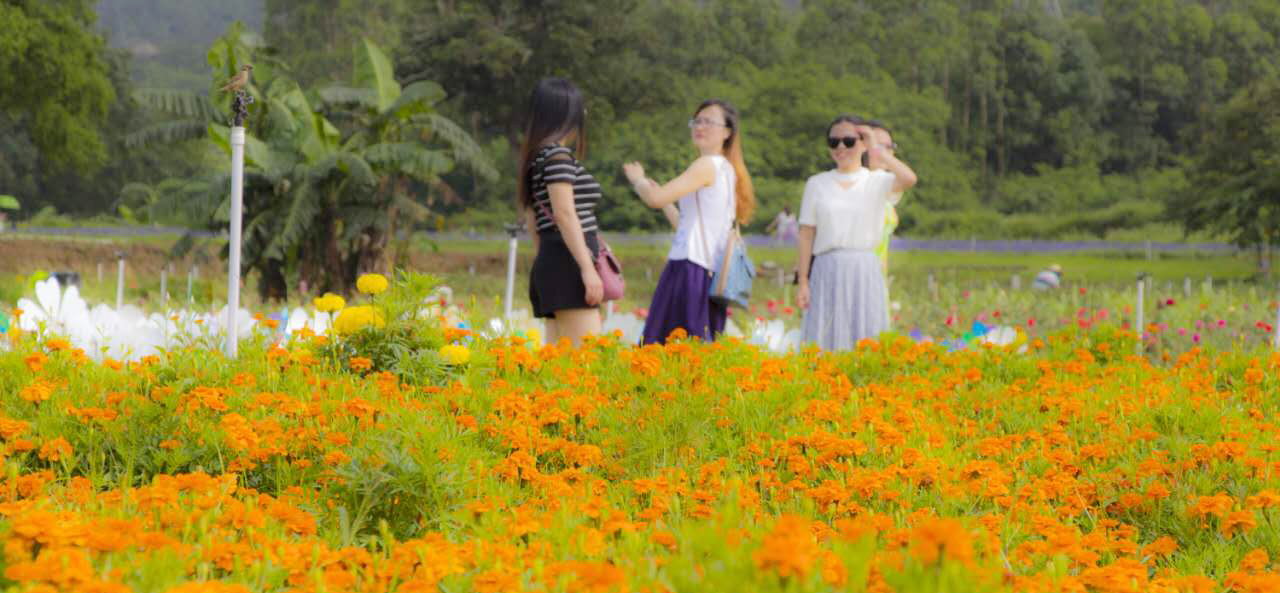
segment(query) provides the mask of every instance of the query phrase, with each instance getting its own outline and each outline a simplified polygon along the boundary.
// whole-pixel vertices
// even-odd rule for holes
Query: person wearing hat
[[[1059,264],[1053,263],[1045,270],[1040,272],[1033,281],[1032,288],[1038,290],[1049,290],[1058,288],[1061,283],[1062,268]]]

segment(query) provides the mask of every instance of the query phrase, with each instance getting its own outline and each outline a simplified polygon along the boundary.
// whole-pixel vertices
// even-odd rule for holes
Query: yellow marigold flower
[[[448,344],[439,348],[439,353],[441,357],[447,364],[454,365],[460,365],[465,364],[469,361],[471,354],[470,350],[464,346],[456,344]]]
[[[350,334],[369,326],[380,328],[385,326],[385,320],[379,311],[368,305],[343,308],[333,325],[333,330],[339,334]]]
[[[335,312],[341,310],[345,305],[345,301],[341,296],[331,293],[327,293],[314,299],[313,303],[316,309],[321,312]]]
[[[363,274],[357,280],[357,289],[363,293],[373,295],[381,293],[387,290],[388,286],[388,280],[382,274]]]

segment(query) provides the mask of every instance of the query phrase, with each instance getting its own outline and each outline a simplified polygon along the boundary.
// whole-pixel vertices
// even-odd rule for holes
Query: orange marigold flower
[[[49,399],[56,386],[52,383],[41,379],[37,379],[27,386],[20,390],[19,397],[24,400],[38,404]]]
[[[1265,509],[1280,506],[1280,495],[1274,491],[1270,490],[1264,490],[1255,495],[1250,496],[1245,500],[1248,507]]]
[[[33,372],[37,372],[41,370],[48,359],[44,353],[40,352],[35,352],[25,358],[24,361],[29,370]]]
[[[759,570],[772,570],[782,577],[792,577],[803,578],[809,574],[818,555],[819,548],[810,528],[810,521],[804,517],[793,515],[784,515],[778,520],[773,529],[764,539],[760,548],[753,555],[754,562]]]
[[[1251,551],[1242,558],[1239,568],[1244,571],[1251,572],[1259,572],[1265,570],[1270,561],[1268,553],[1265,549],[1259,548]]]
[[[374,364],[370,358],[357,356],[350,359],[349,365],[352,370],[357,372],[370,370]]]
[[[1205,519],[1209,516],[1216,516],[1223,519],[1234,506],[1234,499],[1225,493],[1220,493],[1212,496],[1201,496],[1197,498],[1195,503],[1189,508],[1188,512],[1192,517]]]
[[[654,543],[662,546],[673,552],[677,549],[678,541],[675,535],[666,531],[656,531],[651,535],[651,539]]]
[[[69,350],[71,346],[69,342],[63,339],[55,338],[47,341],[45,345],[50,351],[60,351]]]
[[[933,518],[925,520],[911,530],[910,551],[919,560],[926,565],[940,562],[945,558],[969,564],[974,555],[972,537],[962,523],[955,519],[945,518]]]
[[[1178,549],[1177,541],[1168,536],[1162,536],[1143,547],[1143,553],[1150,556],[1168,556]]]
[[[71,456],[73,451],[69,442],[64,437],[59,437],[51,441],[46,442],[40,449],[38,455],[42,459],[53,462],[61,461]]]
[[[1257,525],[1257,519],[1253,512],[1248,510],[1232,512],[1222,519],[1220,530],[1224,536],[1229,537],[1236,532],[1245,532],[1254,529]]]

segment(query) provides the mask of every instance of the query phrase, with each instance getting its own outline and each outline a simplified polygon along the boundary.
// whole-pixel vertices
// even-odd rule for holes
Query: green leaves
[[[392,105],[400,95],[401,89],[395,78],[391,62],[382,50],[370,40],[366,38],[357,44],[355,52],[354,80],[357,86],[367,89],[374,95],[376,111],[384,111]]]

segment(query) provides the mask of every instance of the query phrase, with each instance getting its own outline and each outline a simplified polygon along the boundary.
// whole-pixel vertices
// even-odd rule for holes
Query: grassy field
[[[931,275],[940,288],[960,291],[1012,286],[1016,274],[1025,289],[1037,272],[1052,263],[1063,265],[1065,287],[1094,289],[1130,287],[1138,273],[1151,273],[1157,286],[1178,291],[1189,277],[1198,288],[1209,276],[1218,287],[1255,286],[1262,294],[1269,291],[1256,277],[1256,263],[1250,257],[1218,254],[1159,254],[1151,260],[1135,252],[1102,252],[1051,254],[903,251],[891,254],[891,288],[906,295],[925,290]],[[224,300],[225,265],[214,245],[180,260],[169,259],[169,248],[177,237],[153,237],[123,240],[19,237],[0,239],[0,301],[14,302],[27,289],[25,279],[35,272],[76,271],[82,277],[82,291],[90,302],[115,303],[116,253],[123,251],[127,257],[125,301],[146,308],[160,306],[160,269],[170,264],[169,291],[171,302],[186,302],[188,271],[197,268],[192,295],[197,306],[214,306]],[[472,305],[483,314],[500,312],[506,275],[507,241],[465,240],[435,241],[419,237],[406,246],[397,261],[406,267],[438,276],[454,291],[456,301]],[[621,311],[647,306],[667,255],[667,242],[646,244],[620,241],[613,245],[623,264],[628,286],[627,297],[616,306]],[[760,271],[755,288],[755,301],[763,304],[771,301],[790,302],[791,286],[778,279],[789,278],[796,256],[791,248],[754,248],[751,254]],[[530,241],[522,240],[519,245],[516,286],[516,308],[527,307],[527,275],[534,253]],[[251,307],[263,307],[256,299],[255,278],[247,278],[242,302]],[[291,295],[291,305],[309,302],[311,295]]]

